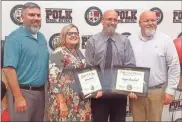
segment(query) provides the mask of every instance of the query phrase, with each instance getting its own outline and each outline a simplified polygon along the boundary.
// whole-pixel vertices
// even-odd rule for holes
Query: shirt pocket
[[[95,62],[97,66],[99,64],[104,60],[105,60],[105,52],[104,48],[99,48],[101,49],[97,48],[95,52],[94,59]]]
[[[124,49],[118,49],[117,54],[118,61],[117,59],[118,62],[117,63],[122,65],[123,64],[125,59],[124,54]]]
[[[155,46],[155,50],[158,57],[163,58],[165,58],[165,53],[163,48],[158,46]]]
[[[157,62],[159,63],[158,66],[160,67],[161,71],[164,71],[166,70],[166,57],[165,52],[163,48],[158,46],[155,46],[156,58]],[[163,73],[164,73],[165,72],[163,72]]]

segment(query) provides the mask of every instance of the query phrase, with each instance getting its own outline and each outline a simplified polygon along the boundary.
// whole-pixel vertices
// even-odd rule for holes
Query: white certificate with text
[[[91,71],[80,73],[78,75],[79,80],[81,85],[83,94],[86,95],[102,89],[98,75],[96,70],[91,70]]]
[[[143,91],[144,76],[144,72],[139,71],[123,70],[118,69],[116,83],[116,88],[117,90],[121,90],[135,92],[142,93]]]

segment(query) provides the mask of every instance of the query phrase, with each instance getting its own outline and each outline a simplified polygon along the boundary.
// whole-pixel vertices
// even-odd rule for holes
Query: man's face
[[[157,26],[157,21],[156,14],[153,12],[147,12],[149,13],[145,13],[141,18],[139,24],[141,28],[143,34],[148,37],[153,37],[155,33]]]
[[[25,11],[22,16],[22,19],[24,24],[29,30],[32,34],[36,34],[39,30],[41,26],[41,14],[40,9],[36,8],[29,8],[25,9]]]
[[[118,23],[118,14],[117,13],[113,11],[110,11],[106,13],[103,18],[102,21],[104,31],[109,32],[107,33],[113,34],[114,33]]]

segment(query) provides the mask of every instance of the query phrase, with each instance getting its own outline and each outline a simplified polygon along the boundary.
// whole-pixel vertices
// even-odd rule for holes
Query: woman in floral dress
[[[62,121],[66,122],[71,121],[91,121],[91,115],[90,100],[82,101],[79,96],[74,87],[75,80],[74,79],[73,71],[71,70],[67,70],[65,69],[82,68],[86,66],[86,64],[85,59],[80,50],[79,49],[80,38],[78,29],[75,25],[71,24],[69,24],[63,28],[61,33],[60,36],[60,47],[56,48],[54,52],[50,55],[49,70],[49,82],[48,99],[47,103],[48,107],[47,109],[48,117],[49,121]]]

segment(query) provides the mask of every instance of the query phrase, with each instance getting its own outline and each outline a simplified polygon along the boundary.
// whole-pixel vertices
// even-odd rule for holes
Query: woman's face
[[[75,27],[71,28],[66,34],[66,45],[75,45],[75,47],[77,43],[78,44],[80,40],[79,33]]]

